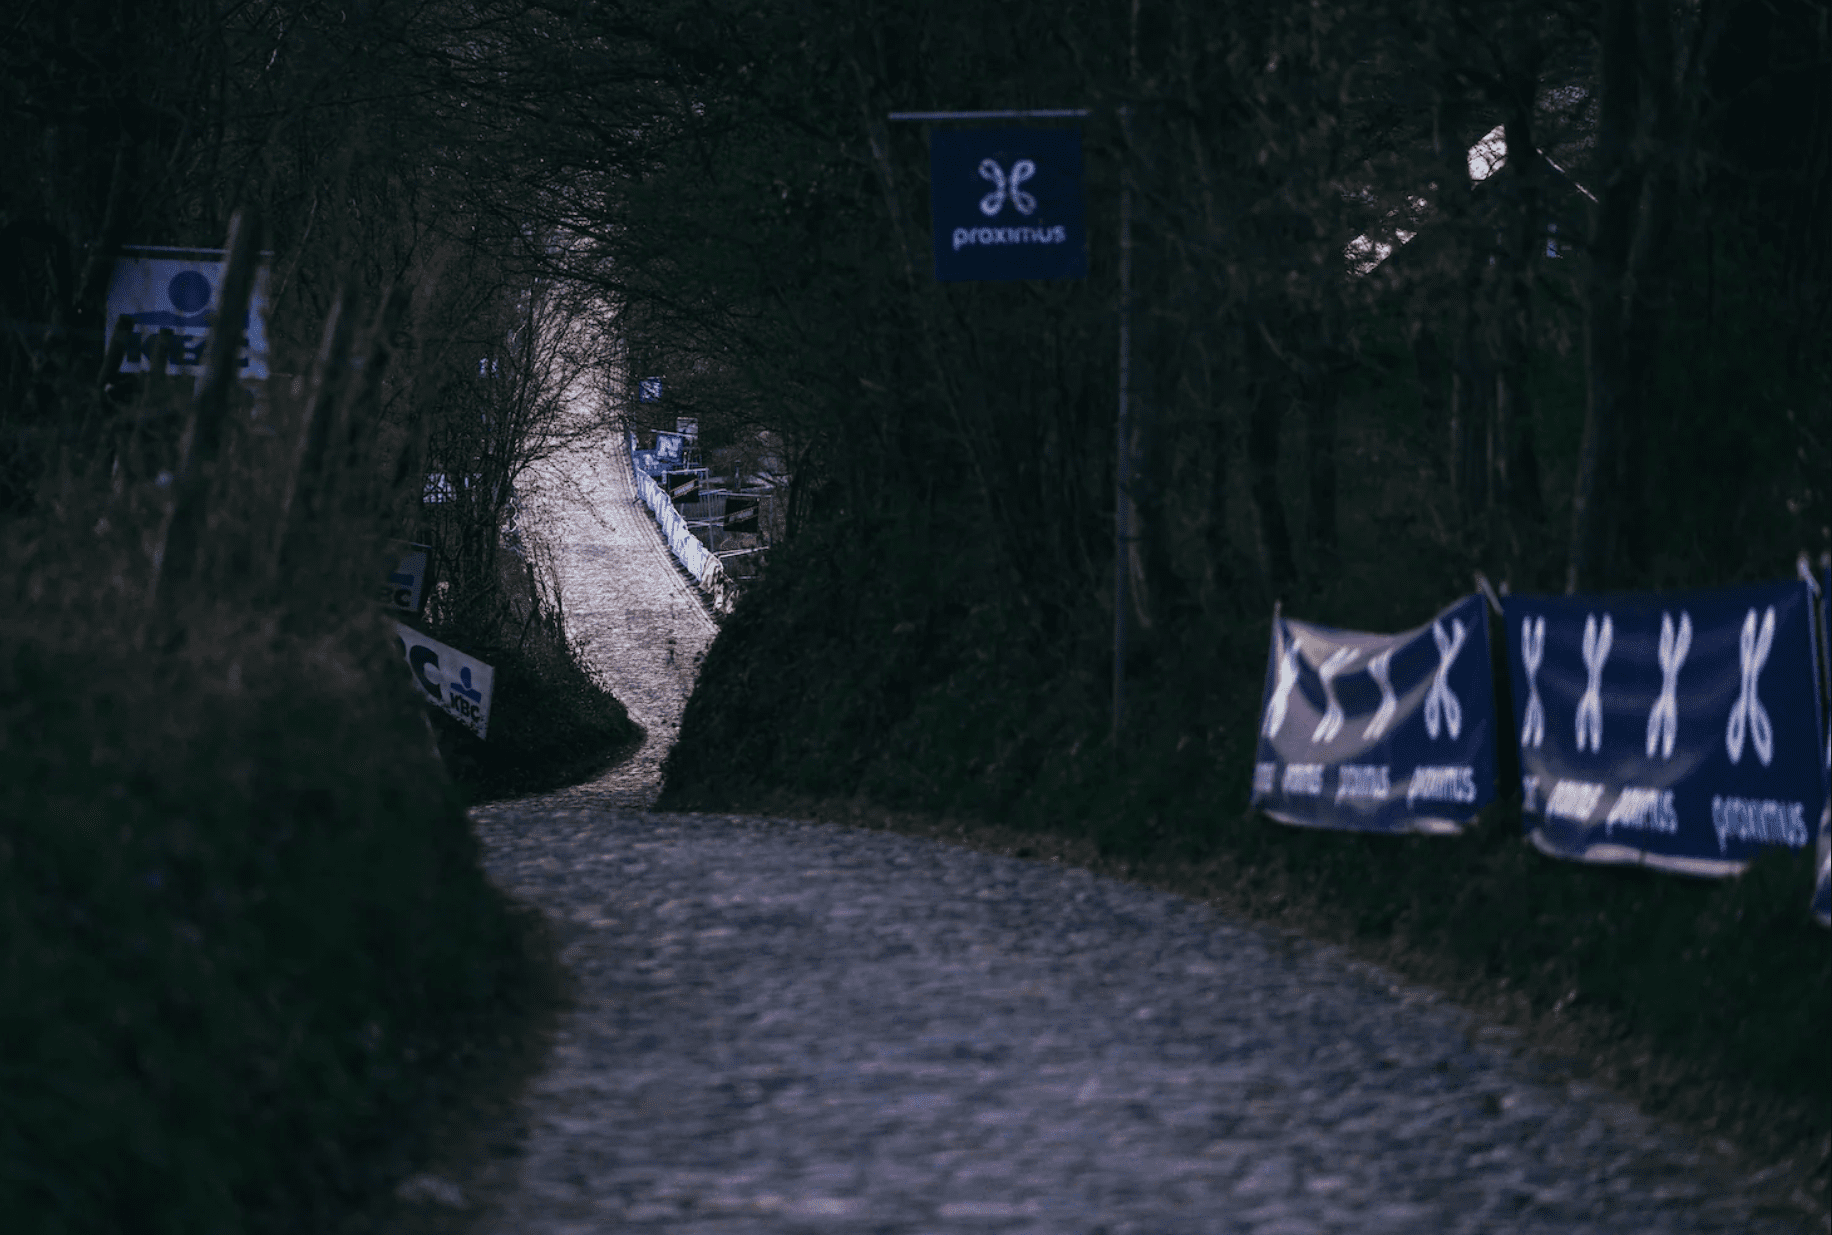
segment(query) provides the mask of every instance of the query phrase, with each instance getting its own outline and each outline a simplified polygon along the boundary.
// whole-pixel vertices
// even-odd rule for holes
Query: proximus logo
[[[1021,159],[1013,163],[1008,175],[995,160],[988,158],[979,163],[978,176],[994,185],[993,191],[985,195],[979,202],[979,210],[989,218],[998,215],[1008,199],[1021,215],[1028,216],[1037,209],[1036,197],[1018,188],[1021,183],[1034,177],[1037,169],[1033,160]]]
[[[1730,713],[1726,731],[1726,744],[1731,763],[1739,763],[1742,756],[1746,729],[1759,761],[1766,768],[1773,759],[1774,734],[1770,718],[1757,693],[1759,676],[1770,654],[1775,635],[1776,617],[1774,607],[1769,605],[1759,628],[1755,609],[1749,609],[1740,634],[1740,659],[1741,683],[1738,698]]]

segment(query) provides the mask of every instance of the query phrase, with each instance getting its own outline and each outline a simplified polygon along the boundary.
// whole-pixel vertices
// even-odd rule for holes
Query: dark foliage
[[[550,937],[485,881],[463,804],[375,597],[399,540],[431,537],[439,558],[442,627],[502,656],[501,749],[476,784],[546,782],[604,761],[634,730],[557,634],[557,597],[534,570],[499,570],[519,469],[543,447],[555,371],[528,333],[531,233],[465,202],[460,164],[486,147],[457,139],[422,36],[458,37],[463,23],[403,6],[232,5],[185,0],[152,15],[116,2],[34,3],[9,12],[0,51],[0,113],[29,156],[0,188],[0,778],[0,1211],[7,1231],[319,1231],[338,1227],[427,1159],[430,1135],[480,1080],[526,1064],[536,1025],[557,1000]],[[161,371],[123,376],[104,360],[103,296],[121,244],[219,247],[231,236],[230,288],[270,249],[270,380],[247,391],[214,361],[201,382]],[[423,518],[423,471],[484,476],[461,514]],[[509,380],[483,388],[475,366],[496,350]]]
[[[186,651],[152,660],[123,640],[98,643],[6,629],[0,767],[8,788],[7,822],[0,832],[0,1037],[11,1064],[0,1077],[0,1208],[17,1231],[318,1230],[410,1169],[421,1146],[401,1129],[467,1070],[466,1042],[511,1023],[546,998],[524,953],[535,938],[483,878],[458,796],[434,759],[418,706],[397,680],[380,631],[363,624],[360,639],[301,639],[247,630],[232,613],[192,612]]]
[[[1517,590],[1707,586],[1789,575],[1795,552],[1832,549],[1832,366],[1821,325],[1831,301],[1824,230],[1800,223],[1826,194],[1828,42],[1806,5],[1667,8],[1615,0],[1602,11],[1504,4],[1067,6],[1040,42],[1024,12],[968,6],[806,8],[795,40],[734,14],[714,70],[685,86],[681,145],[626,194],[631,215],[655,224],[619,249],[619,287],[696,382],[774,422],[804,448],[800,531],[713,646],[668,770],[668,804],[734,806],[779,798],[861,800],[1093,840],[1114,859],[1226,870],[1224,902],[1391,950],[1396,962],[1484,998],[1517,991],[1531,1020],[1580,1002],[1654,1062],[1620,1080],[1641,1096],[1775,1156],[1828,1135],[1828,939],[1805,918],[1807,872],[1780,856],[1723,885],[1570,867],[1528,851],[1509,802],[1464,840],[1396,840],[1295,832],[1243,815],[1271,608],[1353,629],[1415,626],[1484,572]],[[936,285],[926,277],[926,152],[920,126],[883,123],[893,109],[1085,105],[1092,274],[1083,284]],[[1128,712],[1118,746],[1109,739],[1115,473],[1130,479]],[[1120,169],[1134,192],[1132,438],[1114,463]],[[1499,127],[1511,153],[1499,172],[1472,181],[1466,151]],[[657,258],[638,241],[652,234],[707,237]],[[1378,267],[1355,274],[1358,237],[1391,246]],[[1690,1077],[1691,1104],[1648,1078],[1670,1066]],[[1745,125],[1786,136],[1743,143]]]

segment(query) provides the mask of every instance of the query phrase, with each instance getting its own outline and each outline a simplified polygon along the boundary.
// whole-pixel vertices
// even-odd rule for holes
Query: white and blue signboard
[[[659,376],[642,378],[639,382],[639,402],[658,402],[662,400],[663,386],[663,379]]]
[[[1084,278],[1088,270],[1080,130],[1073,128],[938,128],[931,132],[931,190],[936,278],[941,281],[998,281]]]
[[[493,685],[493,668],[488,665],[400,623],[396,623],[397,644],[412,672],[415,683],[426,694],[430,703],[451,715],[482,739],[486,736]]]
[[[416,613],[420,611],[424,599],[426,579],[431,553],[431,546],[419,544],[405,545],[406,551],[400,555],[394,569],[390,571],[383,591],[385,600],[391,607]]]
[[[121,372],[148,371],[152,342],[162,330],[171,330],[175,342],[168,354],[168,373],[201,375],[210,326],[220,308],[221,286],[226,265],[223,251],[146,247],[129,247],[116,264],[107,295],[107,328],[111,336],[119,317],[126,316],[134,323]],[[242,327],[239,378],[264,380],[268,375],[268,345],[266,330],[268,268],[264,264],[256,269],[248,312]]]
[[[1253,783],[1251,804],[1277,820],[1295,825],[1361,831],[1455,834],[1495,796],[1495,709],[1485,610],[1480,596],[1470,596],[1447,609],[1426,625],[1396,636],[1339,630],[1275,616]]]
[[[1806,583],[1791,582],[1705,591],[1575,596],[1512,596],[1503,601],[1521,770],[1523,823],[1531,842],[1550,855],[1589,862],[1627,863],[1704,876],[1739,873],[1764,846],[1807,846],[1827,800],[1827,775],[1813,651],[1812,608]]]

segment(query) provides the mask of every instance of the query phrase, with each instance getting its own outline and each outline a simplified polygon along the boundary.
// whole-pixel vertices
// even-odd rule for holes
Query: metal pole
[[[1058,108],[1054,109],[1018,109],[963,111],[912,111],[887,113],[890,121],[944,121],[998,119],[1074,118],[1087,116],[1091,110],[1087,108]]]
[[[1129,411],[1130,302],[1132,249],[1131,236],[1131,188],[1129,167],[1123,162],[1120,212],[1119,394],[1117,423],[1113,701],[1112,736],[1117,748],[1124,712],[1124,681],[1131,530],[1130,526],[1131,466]],[[888,113],[889,121],[925,121],[930,122],[999,119],[1048,119],[1079,118],[1091,114],[1090,108],[1057,108],[972,111],[909,111]],[[1120,106],[1123,146],[1130,148],[1129,106]],[[1138,3],[1134,0],[1132,8],[1133,32],[1133,57],[1136,63]],[[1138,66],[1134,63],[1133,76],[1136,81]]]
[[[1129,377],[1131,265],[1132,261],[1130,168],[1123,163],[1120,204],[1119,269],[1119,363],[1116,460],[1114,635],[1112,741],[1118,746],[1124,716],[1127,613],[1129,604],[1131,452],[1129,442]],[[1122,105],[1120,112],[1123,137],[1130,109]]]

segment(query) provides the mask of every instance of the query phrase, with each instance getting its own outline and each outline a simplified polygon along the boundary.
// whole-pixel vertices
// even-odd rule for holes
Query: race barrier
[[[736,589],[717,557],[695,538],[674,506],[670,497],[655,480],[640,467],[633,465],[637,493],[653,513],[673,555],[709,595],[713,608],[720,613],[729,613],[736,598]]]
[[[1251,803],[1275,819],[1296,825],[1362,831],[1454,834],[1495,796],[1495,715],[1486,618],[1481,597],[1470,595],[1414,631],[1393,635],[1331,629],[1275,615]]]
[[[1481,596],[1465,597],[1416,630],[1390,635],[1338,630],[1274,615],[1251,796],[1252,806],[1287,824],[1340,830],[1455,834],[1497,795],[1496,742],[1517,744],[1524,838],[1547,855],[1581,862],[1638,865],[1695,876],[1738,875],[1764,847],[1815,848],[1813,918],[1832,927],[1832,744],[1821,700],[1832,645],[1832,569],[1817,577],[1803,567],[1798,581],[1687,592],[1488,598],[1500,613],[1513,716],[1502,718],[1492,684],[1488,613]]]
[[[1502,602],[1520,751],[1523,821],[1532,843],[1547,854],[1586,862],[1638,864],[1693,875],[1739,874],[1763,845],[1806,846],[1827,798],[1810,591],[1802,582],[1692,592],[1510,597]]]
[[[400,623],[396,623],[397,643],[418,685],[435,705],[468,727],[481,739],[486,736],[493,685],[494,672],[492,667]]]

